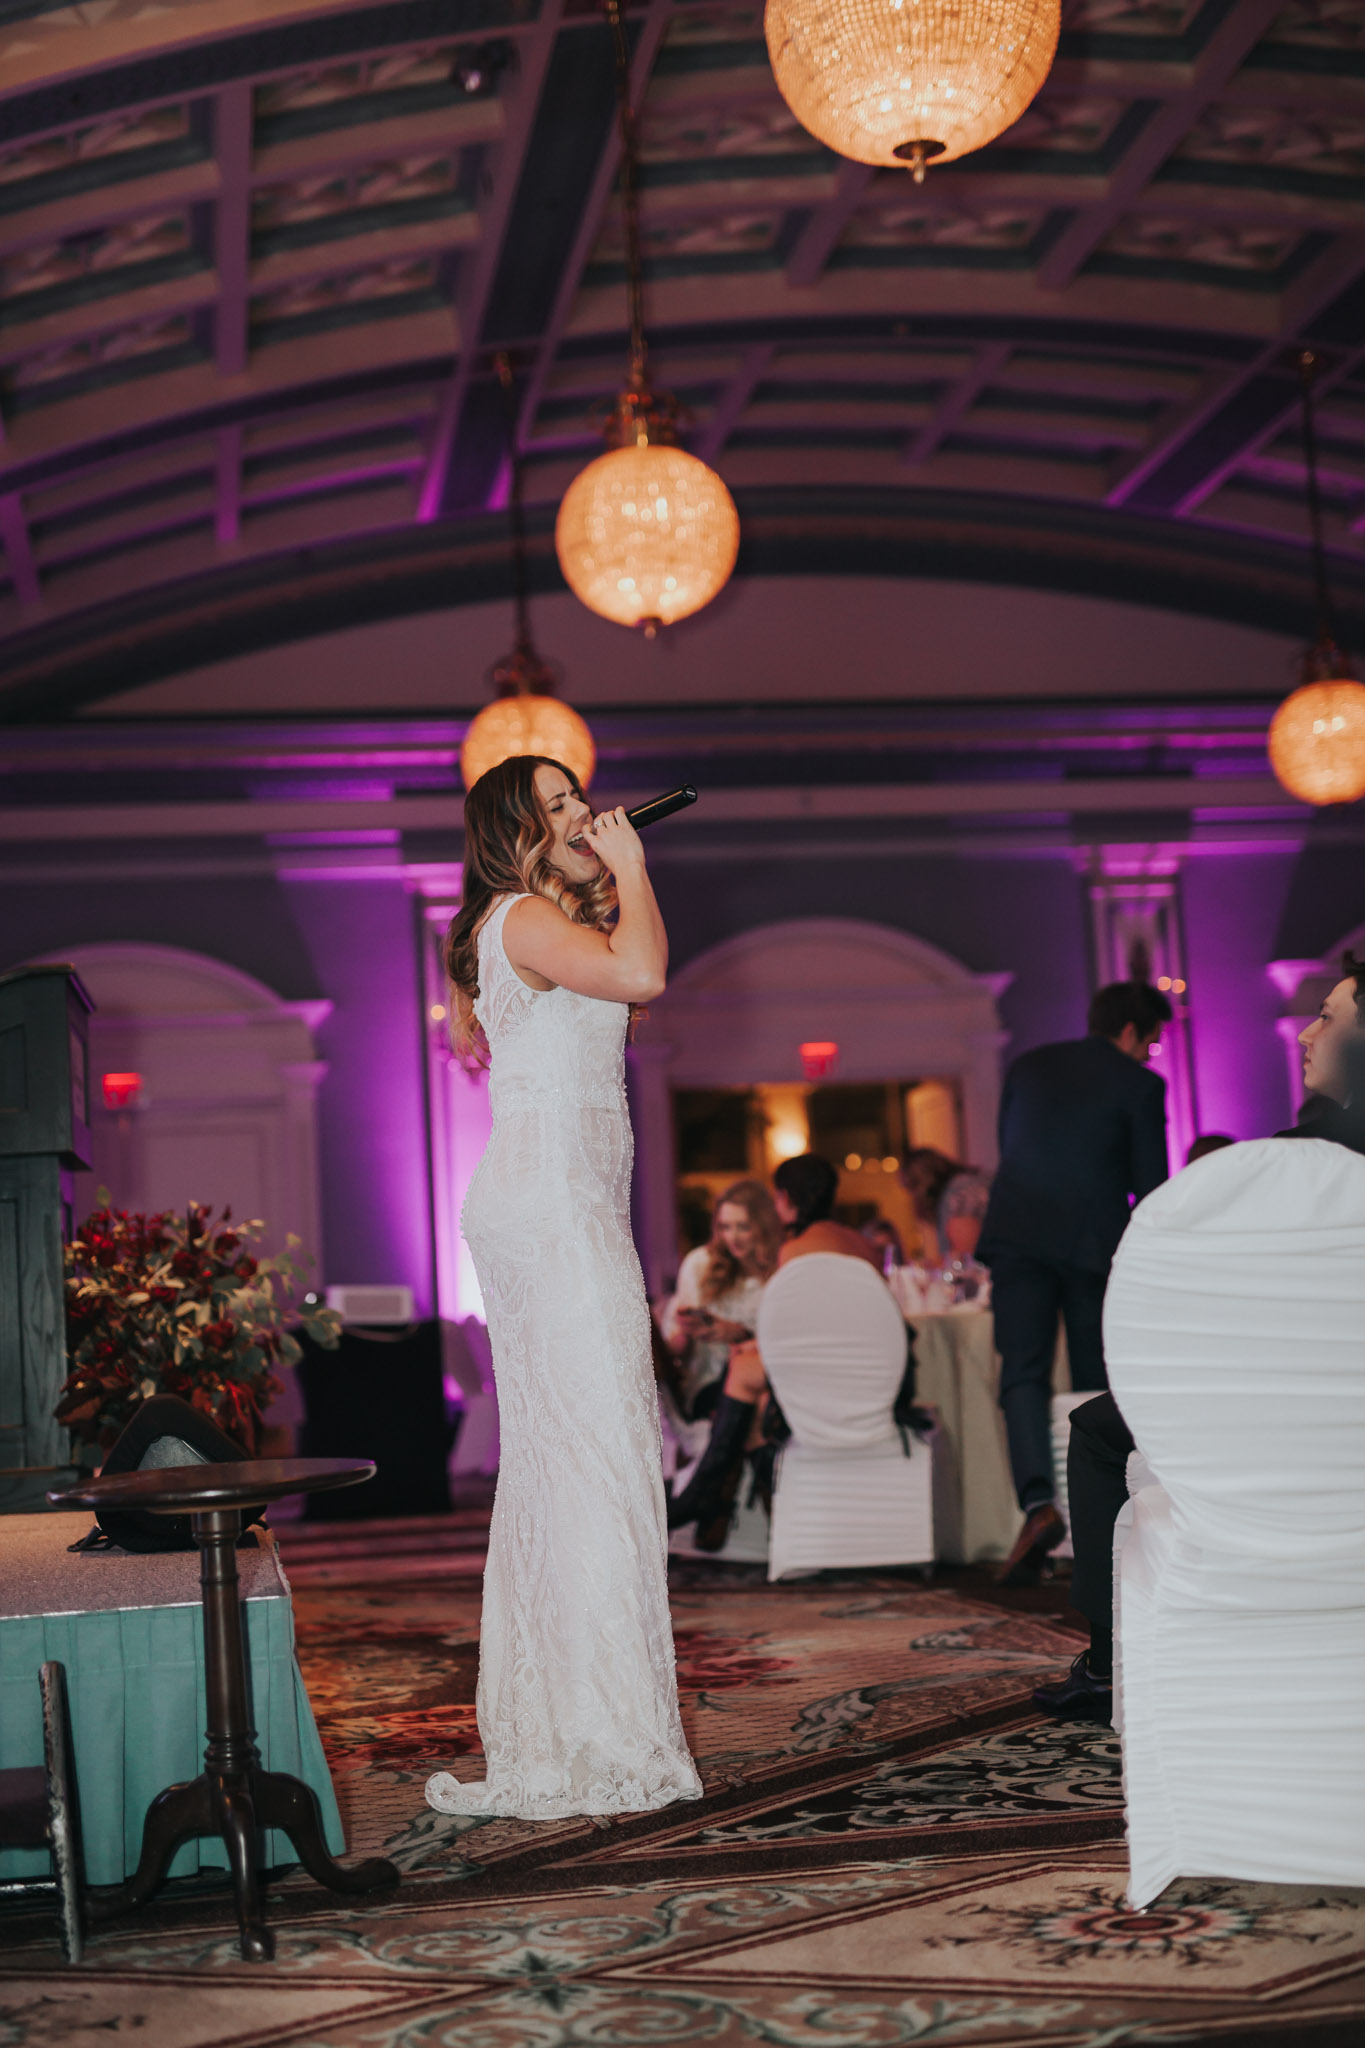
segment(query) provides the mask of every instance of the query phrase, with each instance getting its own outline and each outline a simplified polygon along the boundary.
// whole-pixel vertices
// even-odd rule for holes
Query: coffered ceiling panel
[[[210,652],[228,619],[236,647],[313,632],[334,613],[339,577],[357,617],[486,595],[506,587],[506,413],[491,358],[505,348],[517,365],[538,584],[556,582],[548,534],[558,493],[598,445],[598,421],[623,371],[625,302],[610,39],[595,0],[402,0],[361,6],[260,0],[94,0],[78,7],[0,0],[0,638],[0,718],[59,718],[184,662],[199,623]],[[758,0],[645,0],[629,13],[642,149],[642,215],[655,369],[686,404],[688,440],[736,490],[747,535],[739,573],[911,573],[931,530],[935,574],[1051,580],[1300,631],[1309,615],[1295,354],[1319,352],[1323,484],[1333,571],[1347,628],[1365,639],[1365,0],[1066,0],[1058,62],[1034,105],[992,146],[914,183],[838,159],[799,127],[772,83]]]

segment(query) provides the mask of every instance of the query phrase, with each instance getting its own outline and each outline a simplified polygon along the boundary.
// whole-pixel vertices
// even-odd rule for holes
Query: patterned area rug
[[[405,1873],[401,1889],[356,1908],[291,1873],[269,1886],[278,1962],[250,1969],[237,1960],[229,1900],[219,1879],[172,1885],[144,1914],[97,1933],[84,1970],[62,1971],[48,1917],[29,1909],[0,1920],[0,2048],[88,2048],[126,2034],[157,2048],[641,2048],[676,2043],[771,2043],[783,2048],[884,2048],[926,2042],[1071,2048],[1190,2042],[1356,2048],[1365,2040],[1365,1894],[1196,1880],[1174,1888],[1145,1916],[1126,1911],[1117,1741],[1108,1730],[1048,1724],[1029,1710],[1030,1689],[1075,1655],[1061,1588],[1005,1597],[969,1573],[923,1585],[907,1574],[843,1574],[769,1588],[757,1569],[688,1564],[674,1571],[674,1615],[686,1725],[706,1786],[703,1800],[631,1819],[540,1824],[436,1816],[422,1803],[422,1784],[434,1766],[481,1776],[474,1708],[483,1515],[473,1510],[437,1523],[287,1531],[283,1542],[295,1593],[301,1661],[333,1770],[352,1854],[386,1853]]]

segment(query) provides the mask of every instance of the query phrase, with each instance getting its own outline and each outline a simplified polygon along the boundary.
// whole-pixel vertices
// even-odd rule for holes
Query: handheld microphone
[[[676,789],[628,810],[625,815],[630,824],[639,832],[647,826],[660,821],[689,806],[697,801],[698,793],[693,785],[682,785]]]

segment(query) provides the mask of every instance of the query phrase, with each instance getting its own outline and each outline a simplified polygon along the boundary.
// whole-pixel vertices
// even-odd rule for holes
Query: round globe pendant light
[[[621,145],[620,190],[626,260],[630,331],[630,376],[605,428],[609,452],[597,458],[571,483],[560,506],[555,533],[556,550],[568,587],[588,609],[613,622],[642,629],[647,636],[703,608],[721,591],[734,569],[739,543],[739,519],[733,500],[718,474],[678,445],[677,405],[668,393],[653,391],[648,378],[638,211],[635,117],[630,101],[629,54],[619,0],[606,0],[615,51]]]
[[[1317,806],[1356,801],[1365,795],[1365,687],[1352,678],[1346,658],[1335,640],[1323,542],[1312,395],[1317,360],[1309,350],[1300,355],[1306,486],[1315,583],[1317,635],[1304,660],[1304,682],[1277,709],[1268,732],[1268,753],[1271,767],[1284,788],[1300,800]]]
[[[735,565],[740,525],[732,499],[719,477],[704,463],[673,443],[667,417],[652,394],[633,390],[622,395],[608,433],[617,444],[578,474],[563,498],[556,524],[556,548],[567,583],[583,604],[606,619],[644,630],[647,636],[703,608],[724,587]]]
[[[553,674],[529,645],[517,649],[493,670],[491,678],[501,694],[475,716],[466,733],[460,753],[461,774],[466,791],[490,768],[513,756],[527,754],[549,756],[570,770],[586,790],[595,768],[595,748],[589,728],[577,711],[549,693],[553,686]]]
[[[591,732],[580,715],[554,695],[555,674],[534,647],[530,631],[522,465],[516,437],[511,362],[505,354],[498,355],[495,366],[507,401],[510,466],[509,514],[511,523],[516,639],[512,652],[493,667],[489,679],[497,692],[496,700],[478,713],[466,731],[460,754],[461,776],[467,792],[487,770],[516,755],[533,754],[551,757],[571,771],[585,790],[594,772],[596,756]]]
[[[1295,690],[1277,709],[1268,732],[1268,755],[1275,775],[1289,793],[1313,805],[1353,802],[1365,795],[1365,686],[1346,676],[1336,679],[1308,683]]]
[[[920,183],[928,161],[948,162],[984,146],[1016,121],[1037,94],[1053,62],[1060,28],[1060,0],[766,0],[765,33],[775,80],[788,106],[807,130],[842,156],[872,165],[907,165]]]

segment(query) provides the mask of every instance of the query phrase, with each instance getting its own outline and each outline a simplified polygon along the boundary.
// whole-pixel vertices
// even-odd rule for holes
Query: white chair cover
[[[442,1320],[443,1359],[445,1376],[456,1383],[461,1394],[462,1420],[447,1467],[452,1478],[467,1474],[495,1475],[499,1467],[500,1427],[490,1344],[485,1324],[472,1315],[459,1322]]]
[[[779,1458],[774,1491],[768,1578],[823,1568],[931,1562],[934,1556],[933,1457],[928,1446],[909,1437],[909,1455],[891,1414],[907,1356],[906,1324],[887,1287],[868,1263],[855,1257],[813,1253],[783,1266],[767,1285],[758,1314],[757,1340],[765,1371],[793,1433]]]
[[[1130,1460],[1131,1530],[1116,1543],[1116,1719],[1122,1731],[1132,1905],[1145,1906],[1175,1878],[1206,1875],[1283,1882],[1365,1884],[1365,1158],[1322,1140],[1264,1140],[1223,1149],[1176,1176],[1141,1203],[1118,1250],[1105,1301],[1104,1336],[1110,1383],[1151,1476]]]

